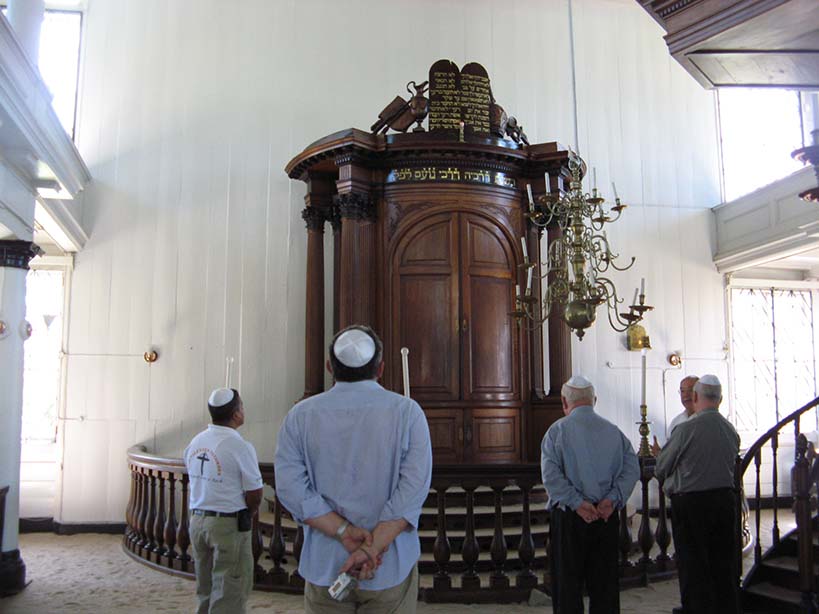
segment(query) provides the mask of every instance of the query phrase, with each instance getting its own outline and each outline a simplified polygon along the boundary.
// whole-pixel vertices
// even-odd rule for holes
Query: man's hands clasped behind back
[[[370,531],[350,524],[341,536],[340,541],[350,555],[341,568],[339,573],[347,573],[361,580],[371,579],[374,575],[376,570],[381,563],[383,552],[378,552],[373,545],[373,536]]]
[[[608,499],[602,499],[596,506],[592,503],[588,501],[583,501],[579,507],[574,511],[587,523],[591,523],[598,520],[608,521],[609,517],[614,513],[614,506],[612,501]]]

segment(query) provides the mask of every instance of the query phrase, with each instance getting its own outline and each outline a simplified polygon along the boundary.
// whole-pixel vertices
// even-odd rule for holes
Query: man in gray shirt
[[[594,410],[596,399],[593,385],[584,377],[574,376],[561,389],[561,399],[565,416],[552,424],[543,438],[541,450],[541,464],[543,483],[549,497],[547,507],[550,511],[551,539],[551,587],[555,614],[583,614],[583,584],[589,594],[589,614],[618,614],[619,610],[618,524],[616,511],[625,506],[639,476],[639,464],[630,442],[617,426],[597,414]]]
[[[694,416],[676,427],[658,457],[655,472],[658,479],[665,480],[664,490],[671,497],[674,541],[676,552],[683,611],[690,614],[739,614],[736,530],[737,515],[734,471],[739,448],[739,438],[733,426],[718,411],[722,398],[721,384],[716,376],[704,375],[694,387]]]

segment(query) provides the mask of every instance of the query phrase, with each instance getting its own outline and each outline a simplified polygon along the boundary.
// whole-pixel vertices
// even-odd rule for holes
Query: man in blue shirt
[[[547,507],[551,512],[551,568],[552,600],[555,614],[584,614],[583,587],[585,583],[589,596],[590,614],[619,614],[618,524],[616,510],[624,507],[639,477],[639,464],[631,444],[618,427],[596,414],[593,409],[596,399],[592,383],[580,376],[574,376],[561,389],[561,399],[565,416],[554,423],[545,434],[541,448],[541,467],[544,486],[549,496]]]
[[[298,522],[305,524],[304,541],[298,570],[305,580],[305,609],[307,613],[351,611],[415,613],[418,588],[417,562],[421,552],[417,529],[422,507],[429,491],[432,463],[431,445],[426,417],[417,402],[386,390],[376,382],[383,372],[382,343],[371,329],[362,326],[352,326],[337,333],[330,346],[328,366],[336,380],[330,391],[300,401],[287,415],[279,433],[275,462],[277,496]],[[340,602],[334,601],[327,592],[341,571],[357,574],[360,584]]]

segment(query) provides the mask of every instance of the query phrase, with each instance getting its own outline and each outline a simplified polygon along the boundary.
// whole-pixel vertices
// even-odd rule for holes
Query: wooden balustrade
[[[551,578],[548,554],[548,513],[538,465],[434,466],[431,492],[419,524],[422,544],[420,598],[428,602],[472,602],[497,603],[525,601],[533,587],[548,592]],[[125,515],[127,526],[122,546],[129,555],[156,569],[190,578],[195,565],[189,553],[188,502],[188,477],[181,459],[157,457],[135,449],[128,453],[131,481]],[[658,494],[660,516],[655,520],[656,510],[649,509],[649,502],[657,499],[658,485],[653,476],[653,459],[641,462],[639,519],[622,511],[620,526],[621,586],[640,585],[675,572],[674,560],[667,553],[670,543],[665,496]],[[297,570],[304,538],[303,530],[275,498],[251,526],[256,589],[295,593],[303,591],[304,582]],[[272,464],[262,463],[260,467],[265,485],[275,487],[275,474]],[[639,521],[638,544],[632,541],[632,525]]]

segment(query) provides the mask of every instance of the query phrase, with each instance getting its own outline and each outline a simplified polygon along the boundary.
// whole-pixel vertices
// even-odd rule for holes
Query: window
[[[39,56],[38,60],[41,77],[53,96],[52,106],[65,130],[73,139],[74,133],[79,68],[80,42],[82,23],[82,13],[76,11],[46,10],[41,28]],[[7,10],[4,6],[1,11],[6,14]]]
[[[725,200],[730,201],[787,176],[804,166],[790,157],[791,151],[803,146],[812,128],[806,106],[811,98],[795,91],[766,88],[723,88],[717,91]]]
[[[746,432],[761,432],[767,430],[780,420],[817,396],[817,382],[814,320],[817,303],[817,291],[768,288],[731,288],[731,327],[734,419],[738,430]]]

